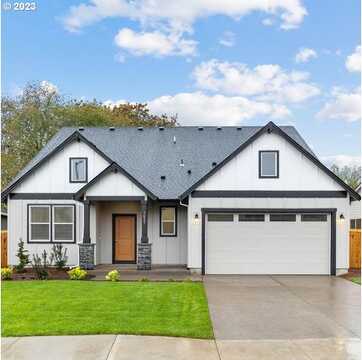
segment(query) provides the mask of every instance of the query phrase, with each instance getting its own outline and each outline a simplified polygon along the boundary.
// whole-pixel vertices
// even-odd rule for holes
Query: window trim
[[[170,206],[164,205],[166,206],[160,206],[159,215],[159,221],[160,229],[159,236],[162,237],[177,237],[178,218],[177,217],[177,206]],[[162,217],[162,209],[165,208],[173,208],[175,213],[174,228],[174,234],[163,234],[162,227],[162,222],[163,224]],[[172,222],[170,221],[165,221],[168,222]]]
[[[77,242],[76,233],[77,226],[76,217],[76,204],[68,203],[28,203],[27,206],[27,237],[26,242],[29,244],[74,244]],[[53,206],[73,206],[73,221],[74,225],[73,234],[73,242],[67,241],[53,241]],[[30,240],[30,208],[35,206],[46,206],[50,208],[50,239],[46,241],[34,241]]]
[[[262,179],[272,179],[279,178],[279,150],[259,150],[259,178]],[[277,161],[276,168],[276,175],[270,176],[262,175],[262,153],[276,153],[276,163]]]
[[[86,157],[70,157],[69,160],[69,183],[88,183],[88,158]],[[78,181],[72,180],[72,160],[85,160],[85,180],[82,181]]]
[[[51,205],[49,204],[28,204],[27,211],[27,243],[36,244],[40,244],[49,243],[51,242],[52,234],[52,221],[51,223],[52,217],[52,212]],[[31,225],[33,224],[48,224],[49,226],[49,239],[47,240],[42,240],[38,239],[32,240],[31,237]],[[47,207],[49,211],[48,210],[49,216],[49,222],[47,223],[35,223],[31,222],[31,208],[35,208],[38,207]]]
[[[51,220],[52,230],[51,235],[52,233],[51,242],[55,243],[59,243],[70,244],[75,242],[76,230],[75,215],[75,205],[73,204],[52,204],[51,208],[52,208],[51,214],[52,216]],[[56,207],[68,207],[73,208],[72,215],[73,215],[73,219],[72,223],[56,223],[55,220],[55,213],[54,208],[58,208]],[[68,224],[66,225],[72,224],[73,228],[72,229],[72,240],[56,240],[55,237],[55,225],[59,225],[57,224]]]

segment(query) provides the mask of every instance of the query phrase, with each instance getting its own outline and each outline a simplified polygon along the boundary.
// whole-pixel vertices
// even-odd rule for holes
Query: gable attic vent
[[[161,174],[161,178],[160,176],[161,180],[165,180],[166,178],[166,176],[162,175]]]
[[[78,129],[79,131],[83,131],[84,129],[84,127],[79,127]]]
[[[212,162],[212,166],[214,167],[218,164],[216,162]]]
[[[200,131],[203,131],[205,129],[202,127],[198,127],[199,132]]]
[[[180,166],[183,167],[184,167],[184,161],[182,158],[180,161]]]
[[[164,127],[159,127],[159,130],[162,131],[164,130]]]
[[[191,169],[190,169],[186,172],[189,174],[191,174]]]
[[[115,127],[109,127],[110,132],[111,131],[114,131],[115,129]]]

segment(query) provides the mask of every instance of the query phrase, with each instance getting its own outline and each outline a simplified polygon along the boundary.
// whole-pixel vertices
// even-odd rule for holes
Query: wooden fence
[[[8,235],[7,231],[1,231],[1,268],[5,267],[8,265],[8,261],[7,257],[8,253]]]
[[[360,269],[361,267],[361,230],[350,230],[349,236],[350,240],[350,254],[349,267],[352,269]]]

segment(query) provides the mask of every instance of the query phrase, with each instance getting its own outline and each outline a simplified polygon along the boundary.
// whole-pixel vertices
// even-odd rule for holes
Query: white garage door
[[[330,274],[330,239],[331,235],[330,214],[325,214],[257,213],[233,213],[210,213],[206,216],[205,251],[205,273],[210,274]]]

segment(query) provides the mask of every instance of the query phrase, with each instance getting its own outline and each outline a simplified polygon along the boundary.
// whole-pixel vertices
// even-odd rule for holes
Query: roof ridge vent
[[[139,132],[140,131],[143,131],[143,127],[138,127]]]
[[[161,175],[160,179],[161,177],[161,180],[165,180],[166,178],[166,176],[165,175]]]
[[[173,143],[176,144],[176,136],[173,136]]]
[[[212,162],[212,166],[215,167],[217,164],[217,162]]]
[[[205,129],[202,127],[198,127],[199,132],[200,131],[203,131]]]
[[[183,167],[184,167],[185,163],[184,165],[184,161],[182,158],[180,161],[180,166]]]
[[[190,173],[192,172],[190,168],[187,172],[188,174],[192,174]]]
[[[160,126],[159,129],[161,131],[163,131],[165,128],[162,126]]]
[[[83,131],[84,129],[84,127],[79,127],[78,129],[79,131]]]
[[[240,131],[242,130],[242,127],[237,127],[237,130]]]
[[[217,127],[217,130],[222,130],[222,127]]]
[[[115,127],[109,127],[109,131],[114,131],[115,129]]]

